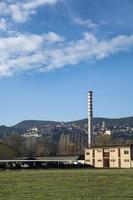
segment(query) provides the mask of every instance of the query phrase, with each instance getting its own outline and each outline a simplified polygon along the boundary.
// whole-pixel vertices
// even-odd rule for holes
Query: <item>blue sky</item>
[[[0,89],[1,93],[0,98],[0,124],[11,125],[15,124],[20,121],[28,119],[66,121],[81,119],[87,117],[87,94],[88,90],[94,90],[94,117],[124,117],[133,115],[133,106],[132,108],[133,97],[133,25],[132,21],[133,17],[133,0],[72,0],[26,0],[22,1],[16,0],[2,0],[0,3]]]

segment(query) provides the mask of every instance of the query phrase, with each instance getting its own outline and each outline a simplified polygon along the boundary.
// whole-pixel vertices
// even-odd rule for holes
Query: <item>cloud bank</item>
[[[63,37],[53,32],[49,32],[51,33],[39,35],[33,34],[17,34],[13,36],[4,37],[0,38],[0,76],[7,76],[12,75],[17,72],[30,71],[37,71],[41,72],[52,71],[70,65],[75,65],[81,62],[86,61],[94,61],[98,60],[103,59],[113,54],[126,51],[133,47],[133,35],[128,36],[126,35],[120,35],[111,39],[107,40],[99,40],[95,35],[85,32],[82,38],[74,41],[68,41]]]
[[[32,15],[36,14],[38,8],[42,6],[51,5],[53,5],[60,1],[61,0],[28,0],[17,2],[14,0],[12,1],[4,1],[0,2],[0,16],[6,16],[11,17],[12,20],[17,23],[23,23],[27,21]]]

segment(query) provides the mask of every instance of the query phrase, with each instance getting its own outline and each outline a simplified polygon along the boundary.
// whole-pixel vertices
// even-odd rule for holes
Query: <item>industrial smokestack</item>
[[[93,132],[93,107],[92,102],[93,104],[92,97],[93,93],[94,92],[90,91],[88,93],[88,147],[92,146],[91,145],[92,136]]]

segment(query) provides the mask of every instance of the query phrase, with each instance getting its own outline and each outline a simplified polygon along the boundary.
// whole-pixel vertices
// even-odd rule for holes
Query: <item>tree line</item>
[[[23,136],[14,133],[14,134],[9,135],[4,137],[3,140],[6,144],[10,145],[15,150],[16,154],[16,156],[29,157],[37,157],[50,156],[54,156],[61,155],[59,156],[68,155],[82,155],[84,154],[84,150],[87,146],[87,134],[82,134],[78,133],[70,134],[63,133],[56,137],[52,135],[48,135],[41,137],[37,138],[33,137],[29,138],[21,137]],[[108,135],[100,134],[93,138],[92,143],[93,146],[105,146],[115,144],[132,144],[133,140],[127,140],[120,138],[114,138],[110,135]]]

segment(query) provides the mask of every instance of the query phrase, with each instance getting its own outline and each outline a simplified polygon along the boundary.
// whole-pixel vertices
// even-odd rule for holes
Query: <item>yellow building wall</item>
[[[85,164],[88,164],[93,166],[93,149],[86,149],[85,152]]]
[[[126,147],[124,147],[120,149],[121,157],[121,168],[130,168],[131,166],[131,153],[130,148]],[[128,152],[128,154],[125,154],[125,152]]]
[[[133,168],[133,161],[131,159],[131,168]]]
[[[103,151],[100,147],[99,149],[95,149],[95,167],[99,168],[103,168]]]
[[[110,163],[110,168],[118,168],[119,167],[119,163],[117,162],[119,162],[118,155],[118,148],[110,148],[110,159],[109,157]]]

